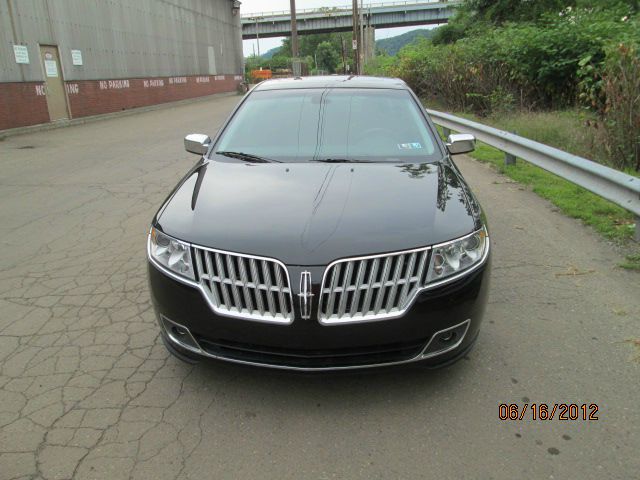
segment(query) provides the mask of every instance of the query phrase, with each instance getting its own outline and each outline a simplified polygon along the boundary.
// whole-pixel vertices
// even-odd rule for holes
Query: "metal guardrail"
[[[427,110],[434,122],[447,130],[451,130],[473,134],[477,139],[506,153],[524,160],[580,186],[610,201],[635,214],[636,219],[634,239],[640,242],[640,179],[589,160],[514,134],[442,112],[431,110]],[[504,160],[509,163],[508,155]]]
[[[400,6],[413,6],[425,4],[440,3],[448,3],[448,0],[408,0],[404,1],[395,1],[385,2],[367,3],[363,5],[363,9]],[[342,12],[351,11],[352,5],[346,5],[344,6],[328,7],[318,8],[296,9],[296,15],[311,13],[326,14],[328,15]],[[290,16],[290,10],[282,10],[280,11],[257,12],[251,13],[242,13],[240,18],[247,19],[253,19],[274,16]],[[454,0],[451,0],[451,3],[460,3]]]

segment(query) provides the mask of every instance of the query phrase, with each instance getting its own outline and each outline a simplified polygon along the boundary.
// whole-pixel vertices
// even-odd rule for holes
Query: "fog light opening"
[[[468,329],[471,320],[467,320],[452,327],[436,332],[432,337],[422,354],[422,358],[426,358],[442,354],[457,348],[463,341]]]
[[[444,344],[448,344],[454,341],[457,337],[457,335],[455,331],[449,331],[442,334],[438,338],[440,342]]]
[[[161,317],[163,327],[167,336],[172,342],[177,344],[184,348],[194,352],[200,353],[201,350],[198,344],[190,332],[187,328],[172,321],[164,317]]]
[[[183,338],[187,336],[188,336],[188,334],[187,330],[181,327],[177,326],[172,326],[171,328],[171,332],[179,338]]]

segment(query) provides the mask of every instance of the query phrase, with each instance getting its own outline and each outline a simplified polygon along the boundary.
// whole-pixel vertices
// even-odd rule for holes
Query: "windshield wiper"
[[[280,161],[259,156],[242,152],[228,151],[217,151],[216,154],[217,154],[244,161],[250,162],[263,163],[273,163],[271,162],[281,163]]]
[[[347,159],[341,158],[326,158],[324,159],[317,159],[309,160],[311,162],[336,163],[376,163],[376,162],[368,160]]]

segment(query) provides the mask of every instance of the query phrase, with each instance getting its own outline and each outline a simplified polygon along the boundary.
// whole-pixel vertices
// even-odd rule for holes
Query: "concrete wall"
[[[0,0],[0,129],[10,128],[48,121],[45,92],[42,87],[45,79],[38,45],[57,45],[67,94],[70,118],[233,90],[241,79],[243,64],[240,16],[232,14],[232,0]],[[30,64],[15,63],[13,44],[26,45],[29,55]],[[83,65],[73,65],[71,50],[81,50]],[[15,107],[24,106],[25,111],[16,112]]]

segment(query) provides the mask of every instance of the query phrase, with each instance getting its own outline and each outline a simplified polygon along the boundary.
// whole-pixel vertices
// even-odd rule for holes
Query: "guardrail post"
[[[504,162],[505,166],[511,165],[515,165],[516,163],[516,158],[514,155],[505,152],[505,158]]]
[[[635,241],[640,243],[640,216],[636,215],[635,218],[635,228],[634,237],[633,237]]]
[[[451,134],[451,130],[449,128],[443,127],[442,130],[445,137],[445,138],[449,136]]]
[[[515,165],[517,160],[516,156],[513,155],[509,153],[505,152],[505,158],[504,162],[505,166],[511,165]],[[517,134],[516,130],[511,133]]]

